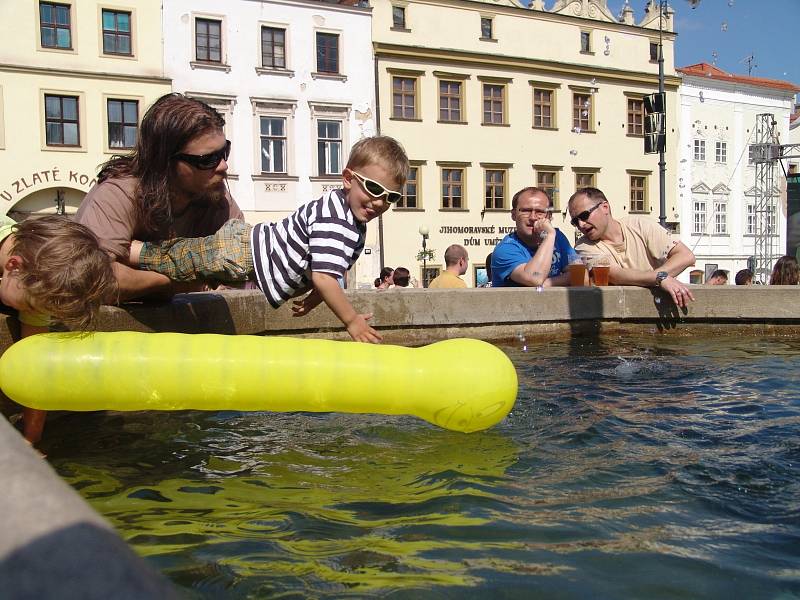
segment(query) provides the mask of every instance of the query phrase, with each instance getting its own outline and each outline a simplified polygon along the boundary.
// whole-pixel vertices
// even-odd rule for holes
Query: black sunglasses
[[[227,139],[225,146],[221,149],[208,154],[200,155],[196,155],[180,153],[174,154],[173,158],[183,161],[200,170],[210,170],[216,168],[223,159],[227,160],[229,156],[231,147],[231,142]]]
[[[368,178],[350,169],[350,171],[355,178],[359,181],[365,191],[374,198],[378,199],[385,196],[388,203],[392,204],[395,203],[402,198],[402,193],[389,190],[377,181]]]
[[[570,222],[573,227],[577,227],[579,221],[587,222],[592,212],[596,210],[605,200],[601,200],[591,208],[580,213],[571,219]]]

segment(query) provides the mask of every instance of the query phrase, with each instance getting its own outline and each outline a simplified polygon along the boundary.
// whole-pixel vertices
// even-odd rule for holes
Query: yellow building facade
[[[443,253],[450,244],[459,243],[468,249],[472,267],[464,277],[471,286],[481,277],[486,255],[515,226],[510,217],[512,195],[524,187],[536,185],[549,191],[554,207],[554,224],[573,240],[575,231],[566,215],[566,201],[577,188],[591,185],[605,191],[616,217],[638,212],[659,219],[659,156],[643,154],[643,97],[658,91],[658,42],[662,38],[667,101],[666,212],[668,223],[679,222],[679,205],[675,198],[677,144],[675,132],[678,81],[673,62],[672,8],[662,15],[660,35],[658,3],[650,2],[638,24],[629,5],[617,16],[610,13],[604,0],[558,0],[548,11],[541,0],[526,8],[510,0],[373,0],[373,37],[378,85],[380,132],[400,139],[407,151],[413,167],[405,198],[382,218],[383,264],[393,267],[404,266],[423,279],[421,227],[428,230],[427,280],[443,267]]]
[[[0,211],[18,219],[32,213],[74,212],[93,183],[99,166],[115,154],[128,152],[134,144],[142,114],[153,101],[171,89],[170,80],[163,76],[161,25],[161,2],[157,0],[60,0],[53,2],[24,0],[0,3],[0,125]]]

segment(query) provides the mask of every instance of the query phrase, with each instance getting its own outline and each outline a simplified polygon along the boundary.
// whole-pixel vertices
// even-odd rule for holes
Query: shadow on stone
[[[151,302],[125,304],[119,308],[128,312],[131,317],[152,331],[163,332],[235,334],[237,332],[229,304],[221,294],[211,292],[207,293],[178,294],[168,302]]]
[[[600,319],[604,313],[604,307],[603,294],[599,288],[591,287],[567,288],[567,299],[568,303],[570,336],[569,340],[570,348],[570,356],[583,355],[581,348],[587,344],[595,344],[599,343],[601,327]]]
[[[2,597],[7,600],[37,600],[79,598],[84,600],[145,599],[179,598],[177,591],[170,583],[150,568],[128,548],[124,541],[111,531],[90,523],[80,523],[51,532],[13,551],[0,562],[0,580],[2,584]]]
[[[675,304],[669,294],[660,290],[650,288],[653,298],[653,302],[657,312],[658,316],[656,324],[659,331],[663,331],[677,328],[682,318],[689,314],[687,307],[679,309]]]

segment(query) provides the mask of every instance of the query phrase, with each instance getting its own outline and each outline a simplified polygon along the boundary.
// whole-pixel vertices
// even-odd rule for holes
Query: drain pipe
[[[375,108],[376,132],[379,136],[381,133],[380,104],[379,96],[378,59],[376,54],[374,62],[374,76],[375,98]],[[379,215],[378,220],[378,239],[380,259],[380,272],[385,267],[384,256],[383,222],[382,215]]]

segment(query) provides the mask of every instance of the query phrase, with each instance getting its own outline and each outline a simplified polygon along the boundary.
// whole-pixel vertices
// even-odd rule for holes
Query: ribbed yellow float
[[[446,429],[468,432],[489,428],[503,419],[513,407],[518,389],[515,367],[502,351],[488,343],[471,339],[452,339],[417,348],[294,338],[165,333],[110,332],[89,334],[55,333],[35,335],[13,344],[0,359],[0,387],[7,396],[23,406],[45,410],[210,410],[334,412],[414,415]]]

